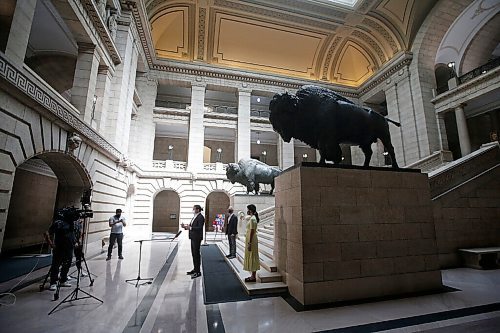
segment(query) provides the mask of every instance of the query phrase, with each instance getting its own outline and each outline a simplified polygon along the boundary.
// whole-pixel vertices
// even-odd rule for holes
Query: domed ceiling
[[[296,78],[319,81],[357,88],[395,56],[409,49],[415,34],[423,20],[436,1],[430,0],[343,0],[336,1],[322,0],[307,1],[303,0],[249,0],[245,1],[227,0],[145,0],[143,9],[150,23],[150,36],[157,61],[166,60],[208,64],[220,67],[257,72],[278,74]]]

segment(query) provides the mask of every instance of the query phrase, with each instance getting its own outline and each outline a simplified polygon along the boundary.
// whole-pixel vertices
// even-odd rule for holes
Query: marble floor
[[[51,316],[46,315],[58,303],[52,300],[53,293],[48,291],[39,292],[39,284],[35,283],[16,291],[16,303],[10,306],[0,305],[0,332],[107,332],[156,332],[160,333],[189,332],[289,332],[367,332],[372,331],[405,332],[427,331],[432,332],[500,332],[500,270],[482,271],[462,268],[443,271],[444,284],[460,290],[454,292],[317,310],[297,312],[281,297],[257,298],[248,301],[210,305],[204,305],[203,278],[192,280],[185,273],[192,268],[189,242],[186,234],[182,234],[178,243],[160,242],[144,242],[142,256],[141,277],[156,277],[154,282],[137,288],[124,280],[137,278],[138,244],[130,240],[124,244],[124,260],[119,260],[115,257],[110,261],[105,261],[105,254],[88,259],[90,270],[96,277],[94,287],[88,287],[88,280],[84,279],[82,289],[103,300],[102,304],[92,299],[81,300],[61,305]],[[72,288],[63,288],[60,300],[71,292]]]

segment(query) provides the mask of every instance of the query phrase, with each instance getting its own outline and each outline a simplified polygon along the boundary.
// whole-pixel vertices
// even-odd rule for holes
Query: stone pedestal
[[[428,179],[427,175],[413,170],[396,171],[384,168],[362,168],[320,167],[315,163],[305,163],[286,171],[276,179],[276,190],[275,259],[278,269],[285,277],[291,295],[304,305],[308,305],[402,294],[441,289],[442,283],[438,260],[434,225]]]
[[[275,206],[275,199],[274,195],[264,195],[236,194],[230,198],[230,204],[233,208],[236,215],[240,210],[246,214],[247,210],[246,206],[250,204],[254,204],[258,211],[271,207]],[[246,226],[243,221],[239,221],[238,226],[238,231],[239,235],[244,235],[246,230]]]

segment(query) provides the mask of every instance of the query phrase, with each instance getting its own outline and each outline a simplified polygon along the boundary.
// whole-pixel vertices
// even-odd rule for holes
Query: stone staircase
[[[273,254],[274,250],[274,207],[270,207],[259,212],[260,221],[258,225],[259,253],[261,268],[257,273],[257,282],[248,283],[243,280],[249,276],[249,272],[243,271],[243,266],[245,247],[245,234],[238,235],[236,246],[236,258],[231,260],[225,258],[235,272],[246,291],[250,295],[255,295],[281,293],[287,291],[287,286],[283,281],[282,275],[278,273]],[[218,244],[220,250],[225,256],[229,251],[229,245],[227,239]]]

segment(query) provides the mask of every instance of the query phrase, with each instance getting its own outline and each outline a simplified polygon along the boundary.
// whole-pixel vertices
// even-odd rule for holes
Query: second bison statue
[[[229,163],[226,170],[226,176],[233,184],[237,182],[243,185],[247,188],[247,193],[255,191],[255,195],[259,193],[259,184],[271,184],[271,189],[270,194],[272,194],[274,189],[274,180],[281,172],[280,168],[273,167],[254,159],[242,159],[237,163]]]
[[[393,167],[398,168],[393,147],[390,136],[388,121],[399,127],[400,124],[383,116],[375,111],[357,106],[351,101],[328,89],[316,86],[303,86],[294,96],[288,93],[276,94],[270,104],[270,114],[269,119],[274,129],[282,138],[285,142],[289,142],[293,138],[298,139],[319,150],[321,156],[320,163],[324,164],[326,160],[333,161],[336,165],[342,161],[342,153],[339,143],[358,144],[365,156],[364,166],[369,166],[372,153],[371,144],[380,139],[391,158]]]

